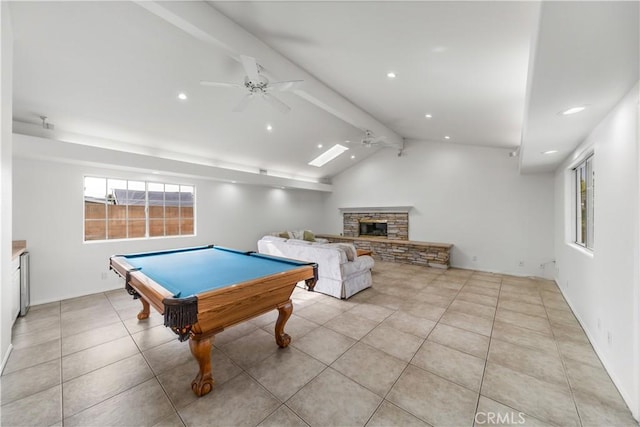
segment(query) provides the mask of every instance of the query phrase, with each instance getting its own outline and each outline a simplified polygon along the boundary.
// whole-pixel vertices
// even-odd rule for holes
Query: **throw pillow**
[[[278,233],[278,237],[279,237],[287,239],[289,238],[289,233],[285,231]]]
[[[345,253],[347,257],[348,261],[354,261],[357,257],[357,252],[354,245],[347,243],[338,243],[338,245]]]
[[[311,242],[315,242],[315,237],[314,233],[308,230],[304,230],[303,233],[303,240],[305,240]]]

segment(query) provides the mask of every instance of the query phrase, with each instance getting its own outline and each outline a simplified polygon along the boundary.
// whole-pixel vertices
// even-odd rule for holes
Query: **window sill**
[[[593,259],[594,255],[594,254],[593,250],[589,249],[575,243],[567,243],[567,246],[580,253],[592,259]]]
[[[83,241],[82,244],[89,244],[112,243],[110,242],[119,243],[126,242],[149,241],[163,239],[189,238],[196,237],[196,233],[191,235],[184,235],[162,236],[146,237],[134,238],[112,239]]]

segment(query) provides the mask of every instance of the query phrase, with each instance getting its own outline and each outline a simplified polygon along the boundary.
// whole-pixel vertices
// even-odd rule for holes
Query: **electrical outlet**
[[[613,341],[612,335],[611,331],[608,331],[607,334],[607,341],[609,346],[611,346]]]
[[[101,274],[101,278],[102,280],[106,280],[107,278],[107,272],[102,272]]]
[[[476,262],[477,260],[477,256],[474,255],[472,258],[472,261]]]
[[[524,261],[520,260],[518,265],[520,266],[518,267],[524,267],[525,264]]]

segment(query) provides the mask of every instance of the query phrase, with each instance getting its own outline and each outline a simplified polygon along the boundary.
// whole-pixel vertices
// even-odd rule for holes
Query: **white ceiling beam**
[[[370,130],[376,135],[385,135],[387,143],[402,147],[402,138],[395,132],[333,90],[326,86],[313,76],[212,7],[204,2],[182,1],[173,2],[159,1],[135,1],[138,5],[201,41],[208,43],[240,62],[240,54],[255,57],[268,75],[281,80],[300,79],[304,80],[303,86],[293,93],[360,130]]]

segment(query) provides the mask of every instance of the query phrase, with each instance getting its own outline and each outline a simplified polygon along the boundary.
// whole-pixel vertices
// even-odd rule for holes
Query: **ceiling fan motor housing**
[[[244,86],[253,94],[257,93],[262,94],[267,92],[268,83],[268,79],[265,77],[260,75],[259,77],[260,81],[256,82],[252,81],[247,77],[245,77],[245,81]]]

